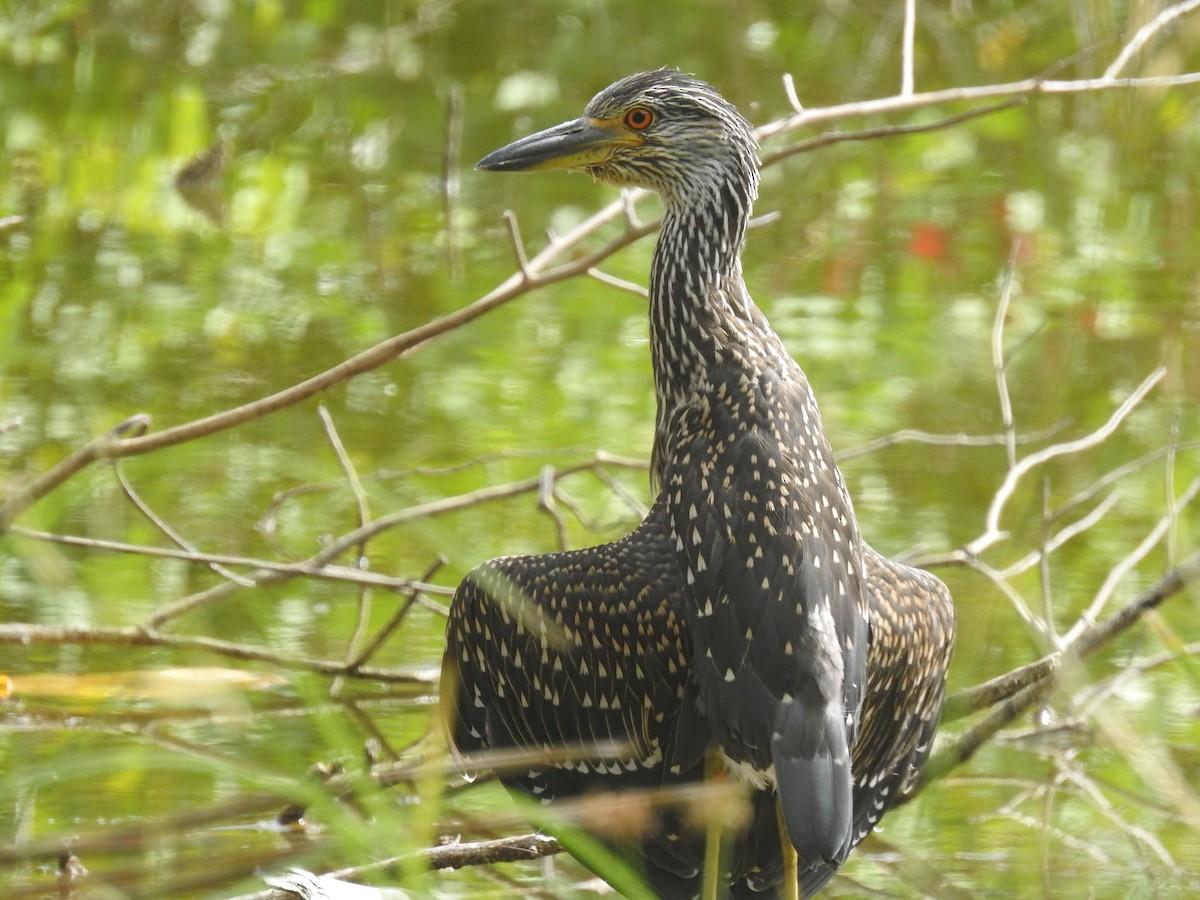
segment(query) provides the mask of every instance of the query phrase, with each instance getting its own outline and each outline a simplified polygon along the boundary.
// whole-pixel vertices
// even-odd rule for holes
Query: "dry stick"
[[[1108,495],[1087,515],[1054,533],[1040,547],[996,573],[1001,579],[1009,579],[1048,559],[1051,554],[1070,540],[1099,523],[1119,500],[1119,492],[1113,491]],[[1054,521],[1052,516],[1046,519],[1048,525]]]
[[[1004,480],[994,495],[986,517],[986,531],[965,547],[962,552],[973,557],[1005,538],[1006,534],[999,529],[999,519],[1022,478],[1031,470],[1055,458],[1089,449],[1101,443],[1109,437],[1165,375],[1166,367],[1159,367],[1147,376],[1101,427],[1077,439],[1053,445],[1023,458],[1015,465],[1009,468]]]
[[[1016,430],[1011,399],[1007,382],[1007,362],[1003,343],[1004,327],[1011,299],[1020,242],[1019,238],[1013,241],[1002,279],[1002,289],[993,324],[991,345],[993,365],[1005,441],[1006,457],[1009,469],[1015,467],[1017,459],[1016,448]]]
[[[318,413],[327,437],[354,496],[357,512],[359,529],[370,522],[371,516],[367,495],[337,430],[336,425],[324,404],[319,404]],[[356,622],[347,647],[347,666],[356,658],[356,649],[361,642],[369,625],[371,604],[369,590],[364,586],[360,586],[358,592]],[[367,540],[357,545],[357,568],[362,569],[370,568],[367,564]],[[330,696],[337,696],[341,691],[344,681],[343,676],[337,676],[330,685]]]
[[[451,464],[436,466],[418,466],[397,470],[379,469],[364,477],[368,481],[382,481],[406,479],[416,476],[442,476],[457,473],[500,460],[527,459],[588,453],[593,454],[595,461],[612,467],[647,470],[649,466],[646,461],[619,456],[591,447],[573,447],[510,449],[482,453],[471,459]],[[301,485],[277,492],[256,525],[258,529],[266,532],[273,531],[273,522],[280,508],[294,497],[333,490],[342,486],[340,481]]]
[[[477,491],[404,509],[376,518],[369,523],[330,542],[318,553],[303,562],[304,566],[319,569],[350,549],[390,528],[416,520],[466,508],[485,502],[512,497],[537,490],[540,485],[539,477],[523,481],[481,489]],[[228,597],[239,588],[226,582],[161,607],[146,623],[146,627],[153,629],[196,608]],[[258,585],[274,584],[293,577],[291,573],[265,569],[253,572],[249,577]],[[601,465],[598,457],[592,461],[566,466],[558,470],[559,477]]]
[[[1110,570],[1104,582],[1087,608],[1064,637],[1065,642],[1069,644],[1076,640],[1085,629],[1092,624],[1107,604],[1120,579],[1130,572],[1169,532],[1175,521],[1176,509],[1171,509],[1160,520],[1139,545]],[[1178,507],[1183,508],[1187,507],[1200,491],[1200,479],[1195,479],[1180,497]]]
[[[1061,680],[1059,675],[1068,664],[1085,658],[1103,647],[1140,620],[1142,616],[1191,584],[1200,581],[1200,551],[1190,556],[1149,589],[1139,594],[1127,605],[1101,622],[1086,627],[1070,645],[1037,661],[972,688],[958,692],[947,699],[943,720],[952,721],[973,712],[1001,704],[977,726],[944,750],[939,751],[930,759],[931,772],[942,772],[965,761],[996,731],[1042,699]]]
[[[119,461],[113,460],[113,470],[125,496],[142,515],[156,528],[175,544],[194,558],[201,555],[197,549],[150,508],[126,477]],[[214,572],[245,587],[252,586],[252,583],[239,574],[218,563],[210,562],[208,567]]]
[[[789,157],[844,142],[887,138],[931,132],[948,128],[966,121],[1024,105],[1028,101],[1023,97],[1017,97],[998,103],[940,119],[934,122],[909,125],[892,125],[847,132],[831,131],[763,154],[761,158],[764,168]]]
[[[914,74],[914,50],[916,15],[916,0],[905,0],[902,48],[901,96],[911,96],[914,92],[915,85]]]
[[[347,663],[347,668],[352,671],[358,671],[361,667],[387,640],[402,623],[421,595],[421,591],[415,588],[407,592],[407,599],[396,611],[392,617],[362,649],[358,654]],[[428,582],[447,561],[445,557],[439,554],[435,560],[422,576],[421,581]]]
[[[1126,475],[1172,453],[1200,449],[1200,439],[1179,443],[1170,443],[1166,446],[1148,452],[1142,456],[1127,462],[1108,472],[1066,501],[1053,513],[1052,519],[1057,520],[1068,514],[1080,505],[1091,502],[1094,497],[1110,485],[1118,481]],[[1174,494],[1168,491],[1169,499],[1174,500]]]
[[[589,530],[594,532],[603,531],[610,527],[617,527],[624,521],[620,519],[610,525],[593,516],[588,514],[583,505],[561,490],[556,489],[554,494],[555,502],[563,507],[573,516],[575,520],[581,523]]]
[[[938,446],[981,447],[1004,446],[1008,439],[1006,435],[972,435],[964,433],[946,434],[928,432],[916,429],[901,429],[889,434],[857,446],[836,452],[835,457],[839,463],[847,460],[874,453],[882,449],[908,442]],[[1053,436],[1061,431],[1060,426],[1036,432],[1031,432],[1018,438],[1018,444],[1039,442]]]
[[[627,506],[633,515],[639,521],[647,515],[648,509],[643,501],[633,493],[613,475],[604,469],[600,469],[596,473],[597,477],[608,487],[613,494]]]
[[[370,519],[370,512],[366,492],[342,441],[332,418],[324,404],[320,404],[317,411],[328,439],[356,502],[359,525],[365,525]]]
[[[419,851],[417,856],[423,859],[431,869],[455,869],[468,866],[527,861],[562,853],[564,849],[555,838],[539,834],[527,834],[478,842],[456,842]],[[388,873],[401,867],[413,857],[407,856],[384,860],[366,865],[329,872],[326,877],[355,882],[364,879],[374,873]],[[296,900],[296,894],[288,890],[273,888],[256,893],[237,897],[231,900]]]
[[[558,548],[561,552],[569,549],[569,540],[566,523],[562,516],[558,511],[556,503],[555,478],[555,468],[548,464],[542,467],[539,473],[538,499],[537,504],[539,510],[547,515],[554,524]]]
[[[671,788],[651,788],[617,793],[599,794],[555,803],[554,822],[572,823],[593,831],[627,834],[629,821],[637,821],[650,809],[667,806],[719,811],[740,799],[740,789],[728,783],[690,785]],[[562,852],[563,848],[555,839],[539,835],[523,835],[515,837],[469,843],[453,843],[375,862],[362,866],[328,873],[328,877],[354,881],[376,872],[403,871],[410,860],[417,859],[436,869],[455,868],[527,860]],[[268,891],[240,897],[234,900],[263,900],[279,897],[290,899],[286,893]]]
[[[352,674],[365,679],[430,686],[436,683],[436,674],[376,668],[360,668],[351,672],[345,662],[304,656],[293,653],[277,653],[257,646],[196,636],[182,636],[140,627],[107,627],[51,626],[20,624],[0,624],[0,644],[35,645],[98,645],[133,647],[146,646],[203,651],[234,659],[267,663],[275,667],[310,671],[331,676]]]
[[[1050,675],[1061,664],[1063,653],[1072,653],[1090,630],[1095,628],[1094,615],[1082,617],[1077,625],[1062,640],[1063,647],[1054,653],[972,688],[963,690],[948,698],[942,720],[951,721],[973,712],[990,707]],[[1191,488],[1182,498],[1184,506],[1195,498],[1199,484],[1194,482]],[[1161,521],[1150,534],[1161,537],[1162,527]]]
[[[158,845],[181,834],[193,835],[209,827],[251,815],[268,814],[279,807],[279,797],[269,793],[254,793],[173,814],[156,817],[152,823],[110,824],[100,829],[70,834],[36,838],[16,844],[0,844],[0,864],[52,858],[67,850],[82,856],[133,850]]]
[[[297,563],[282,563],[254,558],[148,546],[107,540],[43,532],[12,525],[10,534],[29,539],[96,550],[105,550],[154,558],[175,559],[207,566],[242,566],[282,573],[296,577],[305,577],[370,586],[393,591],[417,590],[421,592],[448,595],[452,592],[450,588],[409,578],[399,578],[343,566],[327,565],[319,567]],[[253,586],[256,582],[237,576]]]
[[[1084,713],[1104,703],[1127,683],[1153,670],[1178,663],[1185,658],[1200,657],[1200,642],[1188,644],[1182,644],[1174,649],[1169,649],[1147,658],[1136,661],[1127,661],[1123,667],[1115,673],[1102,681],[1094,683],[1080,690],[1076,696],[1074,705]]]
[[[608,286],[613,287],[634,295],[644,300],[649,299],[649,292],[648,288],[640,284],[628,281],[608,274],[596,267],[588,270],[587,275],[592,278]]]
[[[1014,812],[1007,816],[1011,821],[1039,834],[1043,834],[1052,839],[1054,844],[1065,846],[1078,853],[1089,856],[1101,867],[1106,870],[1113,866],[1113,858],[1093,841],[1084,839],[1060,827],[1056,827],[1048,823],[1049,814],[1047,810],[1046,818],[1040,820],[1028,815]]]
[[[1155,34],[1176,19],[1191,12],[1200,7],[1200,0],[1188,0],[1162,10],[1156,18],[1142,27],[1126,45],[1114,61],[1103,74],[1103,79],[1115,79],[1128,63],[1149,41]]]
[[[97,459],[110,457],[116,447],[127,444],[126,434],[143,435],[150,425],[149,415],[139,413],[128,418],[117,425],[107,434],[95,438],[73,452],[25,488],[0,505],[0,534],[4,533],[18,515],[34,502]]]
[[[1098,744],[1114,749],[1125,759],[1151,792],[1164,800],[1171,810],[1170,821],[1184,824],[1194,832],[1200,832],[1200,796],[1193,785],[1193,777],[1184,771],[1170,752],[1158,742],[1158,734],[1148,736],[1125,718],[1109,707],[1100,707],[1090,713]],[[1179,751],[1184,748],[1177,744]]]
[[[1142,843],[1154,853],[1160,861],[1177,875],[1183,874],[1171,855],[1156,837],[1144,828],[1134,825],[1123,818],[1114,804],[1103,793],[1092,778],[1088,777],[1072,758],[1058,760],[1059,764],[1064,766],[1064,774],[1069,784],[1074,785],[1078,792],[1087,798],[1095,809],[1114,826],[1136,842]]]
[[[1022,95],[1055,95],[1149,88],[1178,87],[1200,83],[1200,71],[1176,75],[1115,79],[1048,80],[1040,76],[1002,84],[947,89],[904,96],[900,95],[813,109],[802,107],[791,115],[767,124],[755,130],[759,141],[822,122],[846,118],[871,116],[906,111],[944,104],[966,101],[977,101]]]
[[[1030,610],[1022,594],[1013,587],[1001,573],[977,557],[964,553],[960,550],[950,557],[926,562],[930,565],[943,564],[952,559],[957,559],[985,577],[1007,597],[1021,621],[1035,632],[1039,638],[1045,639],[1049,637],[1044,622]]]
[[[987,818],[1006,818],[1047,835],[1078,852],[1086,854],[1102,865],[1111,865],[1111,859],[1093,842],[1077,838],[1053,825],[1053,801],[1055,796],[1070,780],[1066,773],[1062,771],[1062,754],[1056,751],[1052,753],[1052,760],[1059,765],[1059,771],[1045,782],[1036,783],[1019,792],[1000,808],[988,814]],[[1022,807],[1037,800],[1042,800],[1043,819],[1038,821],[1020,811]]]
[[[251,815],[277,810],[282,796],[287,796],[290,782],[280,782],[280,792],[258,792],[131,826],[122,826],[64,836],[49,837],[11,846],[0,845],[0,864],[58,856],[66,847],[81,855],[140,849],[156,845],[165,838]],[[552,752],[531,754],[521,750],[481,755],[488,765],[502,771],[526,770],[532,762],[543,764],[586,758],[590,750],[618,754],[627,752],[627,745],[615,744],[608,745],[574,745],[557,748]],[[632,793],[633,802],[680,805],[729,798],[729,786],[698,785],[681,791],[668,789],[651,790]],[[563,806],[564,821],[613,822],[614,817],[601,815],[604,809],[621,808],[622,799],[615,799],[607,807],[584,800]],[[401,763],[378,765],[371,774],[381,789],[411,780],[418,769],[427,763]],[[461,854],[422,850],[418,855],[431,854],[431,864],[438,868],[489,862],[487,849],[481,847]],[[332,796],[344,800],[354,795],[353,776],[336,775],[323,781],[320,786]],[[448,759],[439,773],[447,776],[456,771]],[[510,816],[513,823],[520,821],[515,812]],[[375,864],[386,866],[396,861]],[[458,864],[448,861],[462,859]]]

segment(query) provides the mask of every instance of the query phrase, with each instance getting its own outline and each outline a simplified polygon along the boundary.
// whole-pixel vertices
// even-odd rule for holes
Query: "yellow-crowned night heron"
[[[499,171],[580,170],[610,184],[647,187],[660,192],[666,210],[651,272],[650,318],[657,415],[651,474],[662,489],[647,519],[625,539],[599,547],[542,556],[495,559],[468,575],[453,599],[443,671],[443,699],[453,742],[464,755],[487,748],[628,745],[502,777],[506,784],[548,802],[598,789],[667,785],[702,778],[710,750],[752,786],[753,812],[727,859],[727,883],[734,896],[758,896],[794,876],[807,894],[819,888],[902,792],[928,751],[936,727],[955,626],[953,605],[943,584],[931,575],[886,560],[863,543],[809,384],[747,292],[740,269],[740,252],[758,183],[756,144],[749,124],[711,86],[675,71],[663,70],[626,77],[595,96],[581,118],[517,141],[480,161],[479,168]],[[649,882],[661,896],[693,896],[699,888],[704,839],[667,812],[635,841]],[[799,860],[799,875],[787,874],[775,805]]]

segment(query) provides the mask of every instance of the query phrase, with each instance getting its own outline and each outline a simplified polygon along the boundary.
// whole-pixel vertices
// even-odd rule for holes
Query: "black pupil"
[[[636,127],[645,127],[649,121],[649,114],[646,110],[634,110],[630,115],[630,124]]]

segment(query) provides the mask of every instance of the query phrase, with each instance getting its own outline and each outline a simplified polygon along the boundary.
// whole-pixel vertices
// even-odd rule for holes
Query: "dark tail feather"
[[[798,700],[780,709],[780,726],[773,737],[772,750],[780,801],[788,834],[797,851],[802,871],[829,863],[835,868],[845,859],[850,849],[853,835],[853,783],[845,724],[837,710],[827,706],[819,710]]]

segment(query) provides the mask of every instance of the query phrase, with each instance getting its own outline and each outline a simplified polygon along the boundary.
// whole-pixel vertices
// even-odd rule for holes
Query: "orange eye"
[[[632,130],[639,131],[647,128],[654,122],[654,114],[649,110],[643,107],[634,107],[625,114],[624,121],[625,125]]]

